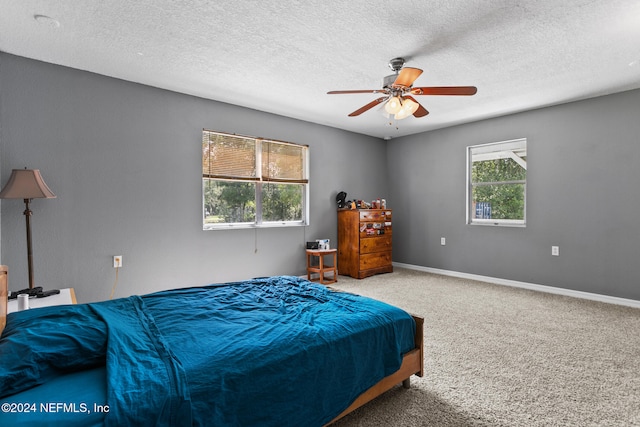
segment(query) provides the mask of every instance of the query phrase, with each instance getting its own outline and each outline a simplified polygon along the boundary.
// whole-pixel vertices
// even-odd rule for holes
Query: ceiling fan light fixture
[[[393,115],[395,119],[400,120],[412,115],[417,118],[424,117],[430,113],[416,101],[412,96],[423,95],[464,95],[468,96],[476,94],[477,90],[476,86],[453,86],[431,87],[413,87],[415,80],[422,74],[423,70],[412,67],[404,67],[404,58],[395,58],[390,61],[389,65],[395,74],[384,77],[382,89],[328,91],[327,94],[360,94],[364,93],[383,94],[383,95],[347,115],[351,117],[356,117],[376,106],[383,108],[385,117]]]
[[[400,98],[396,96],[391,96],[393,97],[390,97],[385,106],[385,110],[390,114],[395,114],[399,112],[401,110],[402,106]]]
[[[411,99],[403,98],[402,102],[402,106],[400,110],[395,114],[395,119],[400,120],[405,118],[413,114],[419,108],[419,104]]]

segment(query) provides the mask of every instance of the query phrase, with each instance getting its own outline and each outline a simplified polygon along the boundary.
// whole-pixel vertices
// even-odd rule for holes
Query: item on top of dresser
[[[26,294],[21,294],[19,295],[18,296],[18,311],[26,310],[29,309],[29,296]]]

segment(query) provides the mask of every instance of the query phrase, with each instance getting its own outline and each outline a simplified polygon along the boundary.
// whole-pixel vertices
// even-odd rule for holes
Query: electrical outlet
[[[122,267],[122,256],[113,256],[113,266],[114,268],[118,268]]]
[[[446,245],[446,239],[445,237],[441,237],[441,245],[444,245],[442,246]]]
[[[559,256],[559,246],[552,246],[552,256]]]

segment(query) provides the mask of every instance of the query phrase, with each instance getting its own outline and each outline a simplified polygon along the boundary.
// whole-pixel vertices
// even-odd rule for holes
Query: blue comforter
[[[403,354],[412,349],[415,326],[413,319],[406,312],[378,301],[351,294],[332,291],[320,285],[290,275],[228,284],[174,290],[98,303],[37,309],[10,314],[0,342],[0,397],[5,397],[45,382],[69,372],[106,365],[108,412],[104,418],[105,425],[238,426],[320,426],[337,416],[362,392],[400,367]]]

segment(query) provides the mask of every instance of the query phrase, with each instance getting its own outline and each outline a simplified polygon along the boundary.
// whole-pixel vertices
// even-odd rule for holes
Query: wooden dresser
[[[338,213],[338,273],[361,279],[375,274],[392,272],[392,209],[368,209],[346,210],[340,209]]]

